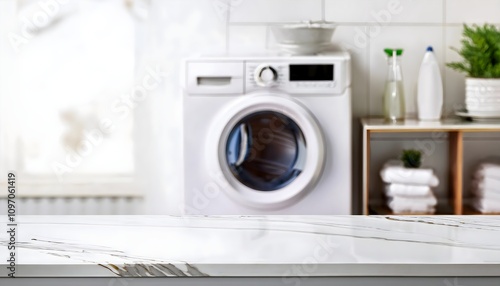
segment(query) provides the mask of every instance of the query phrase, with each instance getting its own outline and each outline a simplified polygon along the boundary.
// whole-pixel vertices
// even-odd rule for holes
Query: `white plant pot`
[[[470,112],[500,112],[500,79],[492,79],[470,78],[466,78],[466,97],[465,101],[466,105],[466,109]]]

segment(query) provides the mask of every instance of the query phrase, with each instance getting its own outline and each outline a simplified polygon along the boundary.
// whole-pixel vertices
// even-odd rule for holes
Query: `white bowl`
[[[326,50],[331,47],[331,43],[321,43],[323,44],[303,45],[281,44],[277,44],[280,49],[280,50],[287,54],[294,55],[312,55],[317,54]]]
[[[336,27],[333,23],[325,22],[308,22],[303,22],[305,23],[276,25],[271,26],[271,30],[278,44],[285,45],[323,45],[330,42],[334,31]]]

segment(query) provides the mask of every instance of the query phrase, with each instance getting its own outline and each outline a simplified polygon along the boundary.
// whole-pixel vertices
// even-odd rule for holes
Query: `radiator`
[[[73,197],[67,198],[45,197],[43,198],[16,198],[15,202],[17,215],[132,215],[141,213],[143,199],[139,197],[95,197],[87,198]],[[7,214],[7,198],[0,198],[0,214]]]

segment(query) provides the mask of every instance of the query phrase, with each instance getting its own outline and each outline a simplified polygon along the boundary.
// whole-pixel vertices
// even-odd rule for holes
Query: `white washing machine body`
[[[188,214],[223,215],[289,214],[293,215],[318,214],[346,215],[351,213],[351,115],[350,58],[348,53],[336,53],[322,56],[281,57],[277,56],[255,57],[203,57],[186,60],[184,68],[183,129],[184,175],[184,212]]]

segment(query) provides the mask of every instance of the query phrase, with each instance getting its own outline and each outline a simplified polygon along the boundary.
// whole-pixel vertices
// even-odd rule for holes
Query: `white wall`
[[[160,62],[164,68],[172,71],[169,81],[153,100],[148,113],[150,117],[144,124],[144,128],[150,128],[158,140],[143,152],[156,160],[154,166],[145,166],[153,171],[144,176],[161,183],[149,184],[147,213],[177,213],[182,199],[179,191],[182,187],[180,177],[181,164],[180,141],[180,106],[181,90],[178,84],[179,78],[180,58],[195,53],[218,52],[246,52],[273,49],[276,44],[268,28],[269,24],[295,22],[305,20],[324,20],[337,22],[339,26],[332,39],[334,43],[351,52],[353,60],[353,114],[355,123],[354,138],[354,199],[358,198],[361,177],[360,132],[358,121],[360,117],[382,115],[382,92],[386,74],[386,61],[382,50],[386,47],[399,47],[405,49],[402,62],[408,113],[415,114],[415,86],[420,62],[427,46],[432,45],[441,66],[445,90],[445,115],[451,115],[454,109],[461,106],[464,100],[464,76],[444,67],[445,62],[457,60],[457,55],[448,47],[458,46],[463,23],[500,23],[500,0],[275,0],[153,0],[147,23],[142,26],[138,40],[149,43],[144,62]],[[378,162],[383,162],[387,157],[396,156],[395,150],[410,146],[417,138],[407,138],[391,144],[376,144],[373,154],[381,154]],[[436,165],[439,172],[444,174],[446,166]],[[474,148],[467,143],[468,152]],[[447,151],[438,148],[438,153]],[[433,160],[426,160],[432,165]]]

